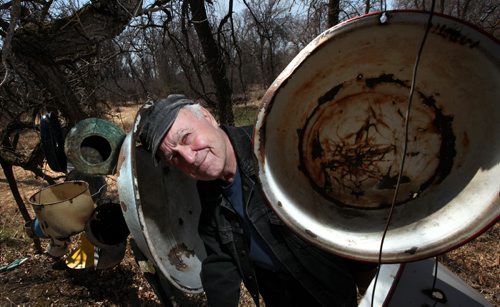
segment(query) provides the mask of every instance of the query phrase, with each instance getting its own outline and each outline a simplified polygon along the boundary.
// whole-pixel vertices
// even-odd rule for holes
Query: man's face
[[[193,178],[200,180],[224,179],[228,170],[228,163],[232,149],[226,134],[219,128],[218,124],[208,110],[201,108],[202,115],[198,114],[194,114],[191,110],[184,108],[179,111],[176,119],[168,132],[160,144],[157,155],[169,164],[174,166]]]

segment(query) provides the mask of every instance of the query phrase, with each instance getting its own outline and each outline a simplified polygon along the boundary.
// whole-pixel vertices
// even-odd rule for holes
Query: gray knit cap
[[[187,105],[195,104],[195,102],[186,98],[186,96],[179,94],[173,94],[165,98],[152,103],[152,106],[148,108],[146,112],[142,115],[140,132],[139,133],[139,139],[144,147],[151,152],[155,163],[158,163],[158,158],[156,157],[156,153],[162,140],[173,124],[181,108]]]

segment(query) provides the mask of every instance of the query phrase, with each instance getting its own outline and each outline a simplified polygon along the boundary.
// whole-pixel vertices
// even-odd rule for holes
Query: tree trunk
[[[371,1],[369,0],[365,0],[365,9],[364,13],[367,14],[370,12],[371,6]]]
[[[213,36],[208,20],[205,8],[205,0],[188,0],[190,7],[194,25],[198,38],[201,44],[211,77],[216,89],[216,94],[218,101],[218,115],[220,123],[223,124],[234,125],[234,118],[231,101],[232,91],[226,75],[226,66],[222,58],[221,53]]]
[[[461,13],[462,14],[458,17],[464,20],[467,20],[467,16],[469,9],[469,7],[471,0],[465,0],[463,6]]]
[[[340,2],[340,1],[341,0],[329,0],[328,3],[328,14],[327,27],[329,28],[334,26],[339,23]]]
[[[439,11],[442,15],[444,13],[445,7],[445,0],[440,0],[440,6]]]

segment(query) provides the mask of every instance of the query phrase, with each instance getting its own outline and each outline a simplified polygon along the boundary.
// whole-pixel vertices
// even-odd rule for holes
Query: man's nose
[[[187,164],[191,164],[195,163],[195,155],[196,153],[188,146],[179,146],[181,147],[177,148],[178,153]]]

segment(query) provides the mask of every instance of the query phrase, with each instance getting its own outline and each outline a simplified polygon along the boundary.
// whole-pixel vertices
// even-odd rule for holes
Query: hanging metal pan
[[[415,59],[426,28],[429,15],[423,12],[391,11],[385,15],[373,14],[354,19],[338,25],[321,34],[302,50],[277,78],[263,97],[263,105],[258,116],[254,141],[260,179],[269,202],[281,219],[298,233],[318,246],[349,258],[373,262],[378,260],[380,244],[393,198],[401,163],[405,137],[405,119]],[[460,246],[481,233],[500,218],[500,102],[500,45],[498,41],[468,24],[447,16],[433,15],[431,28],[421,55],[408,129],[406,158],[392,220],[383,245],[382,261],[387,263],[412,261],[436,255]]]
[[[169,284],[186,293],[195,294],[203,291],[200,275],[201,264],[206,255],[203,243],[197,232],[199,218],[201,207],[195,181],[174,168],[167,167],[162,162],[156,167],[150,153],[141,146],[137,146],[136,135],[145,106],[137,114],[133,128],[128,133],[122,145],[118,162],[118,190],[122,212],[126,223],[130,232],[141,252],[154,266],[160,276],[168,280]]]

